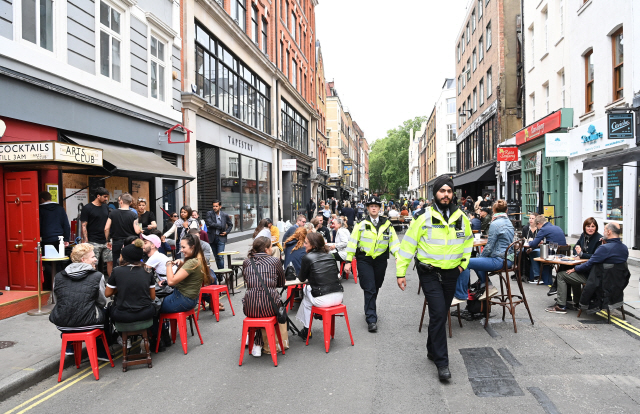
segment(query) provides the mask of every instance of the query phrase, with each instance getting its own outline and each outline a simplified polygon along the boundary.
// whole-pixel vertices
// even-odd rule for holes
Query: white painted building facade
[[[455,79],[445,79],[441,92],[435,105],[436,109],[436,176],[447,174],[456,174],[456,139],[457,135],[456,122],[458,116],[456,110],[456,92]]]

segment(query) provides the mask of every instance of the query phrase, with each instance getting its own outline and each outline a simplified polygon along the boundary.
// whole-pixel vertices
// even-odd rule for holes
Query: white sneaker
[[[130,349],[132,346],[131,338],[128,338],[127,341],[127,349]],[[143,346],[142,344],[141,346]]]
[[[452,302],[451,305],[452,306],[454,306],[460,304],[466,303],[466,300],[460,299],[454,297]]]
[[[262,346],[256,345],[254,343],[251,354],[255,357],[261,357],[262,353]]]
[[[498,294],[498,290],[493,285],[489,285],[487,290],[486,288],[485,291],[480,297],[478,300],[482,300],[486,299],[487,292],[489,295],[489,297],[492,297]],[[488,293],[487,291],[488,289]]]

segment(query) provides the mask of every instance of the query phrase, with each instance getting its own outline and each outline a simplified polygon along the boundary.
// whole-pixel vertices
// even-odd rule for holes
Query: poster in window
[[[622,221],[623,217],[623,166],[613,166],[608,169],[607,182],[607,219]]]

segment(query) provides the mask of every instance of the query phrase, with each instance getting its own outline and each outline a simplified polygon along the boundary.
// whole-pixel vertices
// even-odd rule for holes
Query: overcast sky
[[[349,109],[353,118],[363,130],[369,143],[386,136],[386,132],[419,115],[429,115],[439,94],[446,77],[455,78],[455,40],[463,19],[468,0],[398,0],[394,1],[368,0],[320,0],[316,10],[316,24],[317,38],[321,43],[326,81],[333,80],[344,107]]]

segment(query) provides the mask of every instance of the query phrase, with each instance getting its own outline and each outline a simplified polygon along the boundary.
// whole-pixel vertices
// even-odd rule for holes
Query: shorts
[[[101,263],[113,262],[112,250],[108,248],[105,244],[101,244],[93,242],[88,242],[93,246],[95,255],[98,260],[103,262]]]

